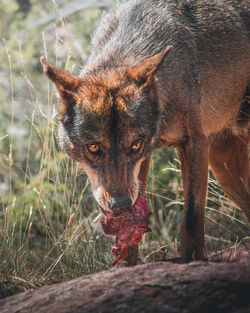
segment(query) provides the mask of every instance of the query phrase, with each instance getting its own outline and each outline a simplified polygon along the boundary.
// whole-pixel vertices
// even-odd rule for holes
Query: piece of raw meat
[[[132,207],[124,209],[117,217],[112,213],[107,213],[106,220],[102,220],[101,222],[103,229],[106,234],[116,236],[115,240],[115,244],[112,248],[112,252],[115,256],[115,260],[113,261],[112,266],[115,266],[120,260],[125,259],[128,255],[128,247],[133,244],[139,244],[142,238],[143,234],[150,231],[150,229],[148,225],[149,223],[150,212],[148,207],[147,202],[144,198],[138,198]]]

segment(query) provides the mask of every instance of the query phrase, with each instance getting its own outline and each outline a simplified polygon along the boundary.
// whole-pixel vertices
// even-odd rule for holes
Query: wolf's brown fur
[[[55,84],[59,93],[59,141],[62,148],[72,157],[80,162],[90,179],[95,197],[104,211],[114,210],[133,204],[140,193],[144,196],[150,157],[154,149],[165,146],[174,145],[179,149],[185,197],[184,214],[181,230],[181,254],[184,261],[204,258],[203,248],[204,242],[204,214],[209,163],[214,174],[229,197],[238,204],[250,220],[250,186],[248,146],[250,139],[249,127],[250,63],[249,21],[250,17],[248,1],[214,1],[132,0],[122,6],[117,12],[104,17],[93,40],[92,51],[88,62],[80,77],[73,76],[49,64],[42,58],[45,72]],[[94,147],[94,154],[89,147]]]

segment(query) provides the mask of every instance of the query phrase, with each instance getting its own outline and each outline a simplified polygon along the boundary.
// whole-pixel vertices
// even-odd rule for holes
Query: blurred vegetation
[[[44,75],[39,60],[41,55],[45,55],[50,62],[78,75],[90,51],[90,38],[96,22],[101,16],[103,10],[118,5],[119,1],[115,1],[17,0],[1,0],[0,5],[0,163],[0,297],[30,288],[109,268],[112,258],[110,246],[113,239],[103,235],[99,224],[100,216],[86,176],[79,166],[59,150],[56,143],[57,103],[53,88]],[[152,233],[146,235],[141,245],[141,261],[154,260],[178,255],[179,230],[183,205],[183,194],[181,184],[180,166],[175,149],[170,148],[156,152],[153,157],[149,176],[147,197],[153,214],[151,220]],[[250,232],[245,218],[235,205],[224,196],[216,182],[211,175],[209,182],[209,189],[207,209],[207,229],[206,244],[210,251],[222,250],[240,243]]]

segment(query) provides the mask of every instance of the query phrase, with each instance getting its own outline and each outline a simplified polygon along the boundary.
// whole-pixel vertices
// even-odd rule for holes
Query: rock
[[[222,264],[199,262],[195,262],[187,264],[176,264],[168,262],[162,263],[150,263],[127,268],[114,268],[107,271],[85,276],[69,281],[44,287],[36,290],[32,290],[6,298],[0,300],[0,313],[7,313],[46,313],[60,313],[64,312],[81,313],[87,312],[108,313],[112,312],[127,313],[142,312],[189,313],[215,313],[219,312],[232,313],[245,313],[250,312],[250,270],[248,265],[242,264]]]

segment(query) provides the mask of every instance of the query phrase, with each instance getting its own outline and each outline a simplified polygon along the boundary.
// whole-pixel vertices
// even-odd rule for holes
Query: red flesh
[[[132,207],[127,209],[118,216],[116,216],[112,213],[107,213],[107,221],[103,220],[101,221],[103,229],[106,234],[116,236],[115,240],[115,244],[112,248],[112,252],[115,256],[115,260],[113,261],[112,266],[114,266],[121,260],[128,256],[128,246],[132,244],[139,244],[142,238],[143,234],[150,231],[148,224],[149,222],[150,212],[148,207],[147,202],[144,198],[138,198]]]

